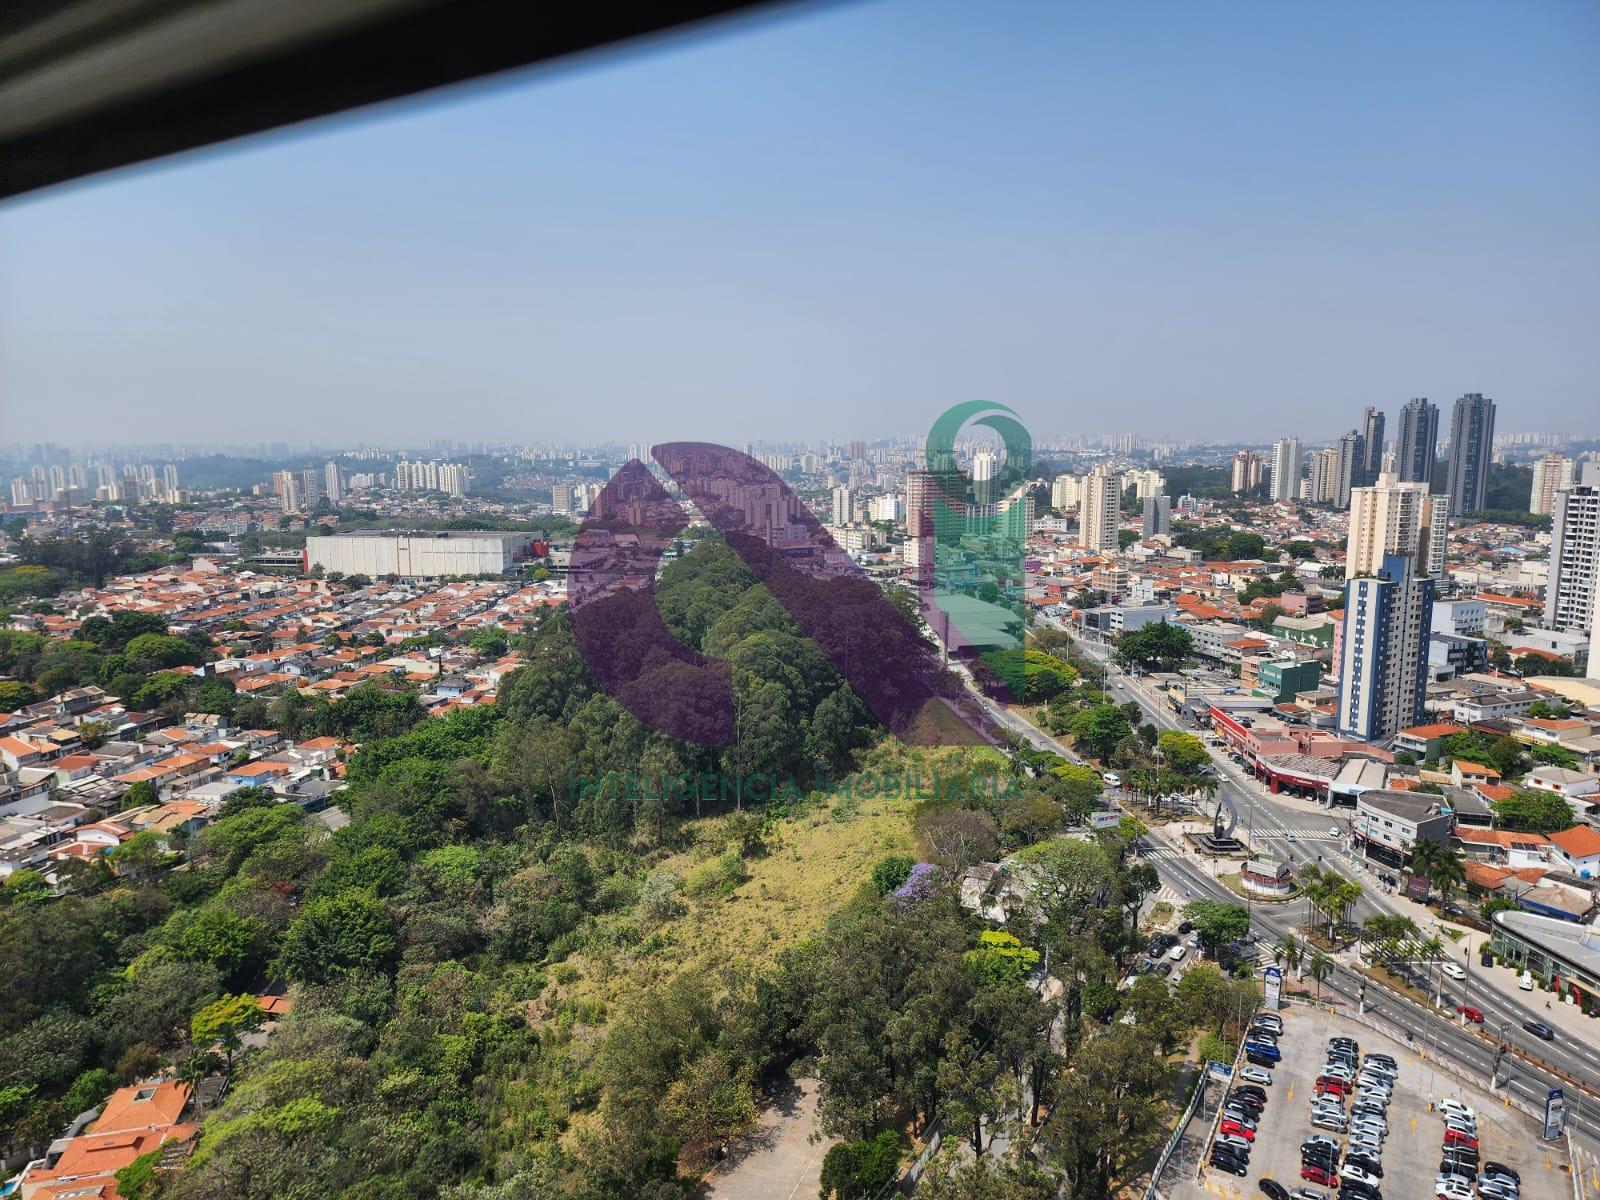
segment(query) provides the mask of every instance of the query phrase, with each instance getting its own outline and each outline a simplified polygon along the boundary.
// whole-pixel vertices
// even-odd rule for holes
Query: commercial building
[[[1356,801],[1356,813],[1351,823],[1352,841],[1370,858],[1396,868],[1407,865],[1416,842],[1425,839],[1443,844],[1448,842],[1453,826],[1453,815],[1440,798],[1429,794],[1383,789],[1372,789],[1361,792]]]
[[[1283,437],[1275,444],[1272,461],[1271,498],[1274,502],[1295,500],[1300,494],[1300,479],[1302,471],[1302,450],[1300,440],[1290,437]]]
[[[1576,992],[1579,1001],[1589,1008],[1591,999],[1600,993],[1600,932],[1592,926],[1576,924],[1569,920],[1510,909],[1493,913],[1491,947],[1495,954],[1517,969],[1528,971],[1543,983],[1550,984],[1559,976],[1563,993]]]
[[[1453,410],[1447,492],[1451,498],[1451,515],[1483,510],[1486,506],[1488,479],[1491,460],[1496,408],[1494,401],[1477,393],[1468,393],[1457,399]]]
[[[1279,703],[1290,701],[1299,693],[1316,690],[1321,684],[1321,669],[1319,664],[1313,661],[1269,661],[1261,664],[1253,690],[1255,694],[1268,697]]]
[[[1419,482],[1431,485],[1435,466],[1439,410],[1425,398],[1413,398],[1402,408],[1396,443],[1396,471],[1401,482]]]
[[[304,568],[364,575],[374,578],[393,577],[412,579],[503,574],[528,556],[535,537],[530,533],[454,530],[413,532],[364,531],[328,536],[311,536],[306,539]]]
[[[1575,461],[1559,453],[1551,453],[1534,462],[1529,508],[1530,513],[1545,515],[1552,514],[1557,493],[1573,486],[1575,479]]]
[[[1263,474],[1263,465],[1260,456],[1251,451],[1241,450],[1235,453],[1232,460],[1231,491],[1235,494],[1253,494],[1261,485]]]
[[[1094,553],[1112,553],[1119,549],[1118,533],[1120,512],[1121,488],[1118,477],[1108,465],[1097,466],[1085,479],[1080,521],[1080,539],[1084,548]]]
[[[1339,732],[1376,743],[1389,739],[1406,727],[1420,723],[1423,714],[1434,581],[1416,572],[1414,559],[1403,555],[1388,555],[1376,576],[1351,579],[1346,586],[1346,605],[1340,652],[1336,719]]]
[[[1549,579],[1546,589],[1543,624],[1547,629],[1588,633],[1595,623],[1597,563],[1600,559],[1600,488],[1586,483],[1557,493],[1554,502]]]

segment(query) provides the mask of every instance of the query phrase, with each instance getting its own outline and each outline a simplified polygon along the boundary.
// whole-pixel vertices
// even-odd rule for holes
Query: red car
[[[1477,1151],[1479,1144],[1476,1137],[1459,1130],[1447,1129],[1444,1138],[1444,1144],[1446,1148],[1454,1146],[1462,1146]]]
[[[1219,1125],[1219,1133],[1230,1134],[1244,1138],[1248,1142],[1253,1142],[1255,1137],[1255,1131],[1234,1121],[1224,1120]]]
[[[1300,1173],[1302,1179],[1310,1182],[1328,1186],[1334,1185],[1336,1181],[1332,1172],[1316,1164],[1303,1164]]]
[[[1351,1089],[1347,1082],[1339,1079],[1327,1077],[1318,1077],[1315,1086],[1316,1093],[1320,1095],[1331,1094],[1342,1100],[1346,1097]]]
[[[1474,1023],[1482,1024],[1485,1019],[1482,1011],[1474,1007],[1466,1005],[1458,1005],[1457,1012],[1467,1020]]]

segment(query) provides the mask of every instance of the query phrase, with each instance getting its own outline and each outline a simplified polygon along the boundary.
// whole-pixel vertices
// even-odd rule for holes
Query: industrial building
[[[373,530],[306,538],[304,569],[365,575],[374,578],[432,579],[448,576],[500,575],[512,569],[516,563],[533,556],[534,534],[496,531],[429,531],[407,532]]]

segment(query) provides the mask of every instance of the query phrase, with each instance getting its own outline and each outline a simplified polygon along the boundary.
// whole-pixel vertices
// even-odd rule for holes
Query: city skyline
[[[1338,438],[1369,403],[1395,415],[1407,397],[1484,392],[1529,423],[1577,433],[1596,408],[1593,277],[1600,271],[1600,158],[1591,135],[1600,107],[1593,71],[1600,13],[1581,5],[1391,9],[1365,4],[1312,15],[1247,3],[1225,12],[1085,13],[1026,7],[1003,30],[959,6],[918,10],[896,2],[807,10],[499,86],[481,87],[107,177],[0,207],[0,359],[6,424],[57,441],[137,420],[151,437],[228,439],[259,423],[357,441],[376,426],[404,441],[452,427],[464,438],[585,441],[622,426],[644,440],[797,438],[831,428],[887,437],[956,402],[983,397],[1024,411],[1044,436],[1126,413],[1128,425],[1184,438],[1292,429],[1303,439]]]

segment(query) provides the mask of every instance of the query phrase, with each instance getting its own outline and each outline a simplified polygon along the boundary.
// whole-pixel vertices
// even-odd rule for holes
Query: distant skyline
[[[539,443],[880,439],[918,430],[951,403],[978,398],[1009,404],[1040,438],[1135,431],[1148,440],[1328,440],[1357,425],[1368,403],[1390,414],[1421,394],[1445,411],[1467,391],[1495,399],[1500,430],[1584,434],[1600,430],[1600,138],[1600,6],[1578,0],[1294,6],[1277,3],[1013,4],[1003,12],[955,1],[882,0],[807,8],[330,122],[0,205],[0,442],[424,444],[432,438]]]

